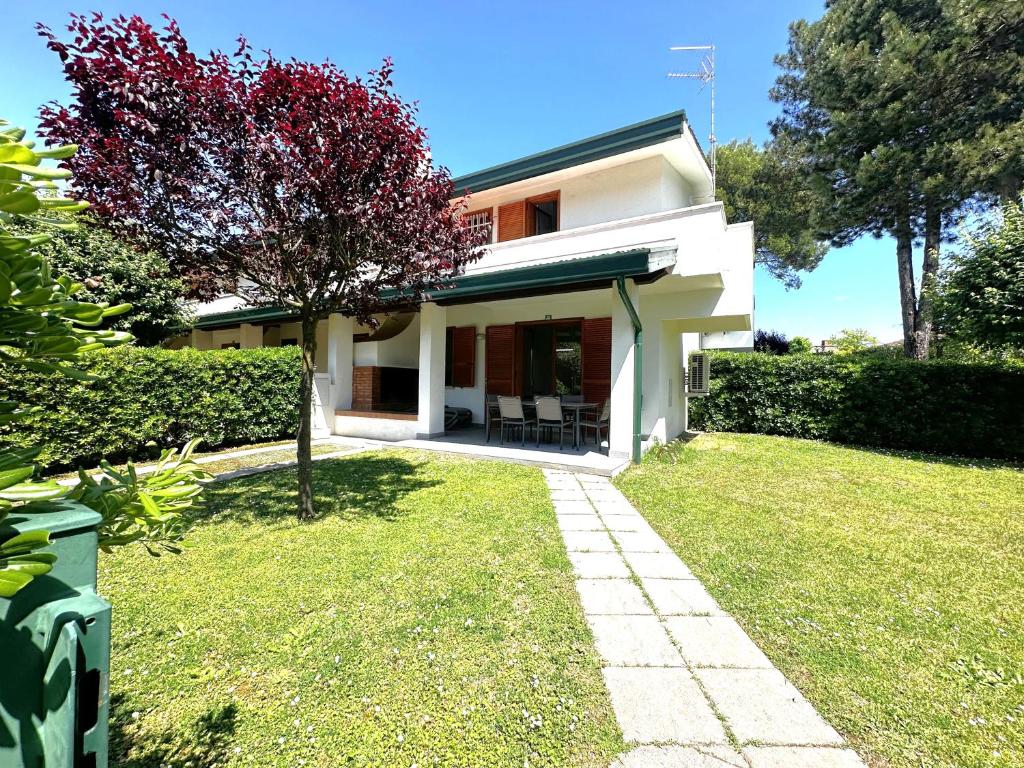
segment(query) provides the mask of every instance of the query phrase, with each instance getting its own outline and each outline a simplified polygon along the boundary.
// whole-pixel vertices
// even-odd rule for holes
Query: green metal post
[[[643,376],[643,328],[639,317],[626,291],[624,277],[620,275],[616,280],[616,284],[620,298],[630,318],[634,331],[634,353],[633,357],[634,369],[632,450],[632,463],[640,463],[642,454],[641,445],[642,396]]]

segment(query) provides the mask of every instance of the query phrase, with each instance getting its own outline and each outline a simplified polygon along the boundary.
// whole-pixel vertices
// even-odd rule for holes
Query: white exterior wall
[[[393,338],[378,342],[366,341],[356,343],[354,353],[356,366],[371,366],[409,368],[417,368],[419,364],[419,346],[420,316],[417,314],[406,328]]]

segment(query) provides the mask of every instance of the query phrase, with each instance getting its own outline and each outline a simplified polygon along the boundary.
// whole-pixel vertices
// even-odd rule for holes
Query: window
[[[528,213],[527,218],[527,235],[541,235],[550,233],[558,230],[558,193],[557,192],[534,198],[527,200]]]
[[[298,342],[297,338],[282,338],[280,342],[280,346],[284,347],[289,346],[298,346]]]
[[[488,208],[466,213],[463,217],[467,227],[475,233],[480,232],[484,233],[484,242],[491,243],[492,223],[492,209]]]
[[[222,343],[220,346],[221,349],[239,349],[241,345],[237,342],[229,342],[227,343]]]
[[[558,231],[560,221],[559,208],[560,194],[558,190],[546,194],[504,204],[498,207],[498,243],[511,240]]]
[[[447,327],[446,332],[445,365],[445,387],[472,388],[475,384],[475,357],[476,337],[475,326],[465,326],[463,327]]]

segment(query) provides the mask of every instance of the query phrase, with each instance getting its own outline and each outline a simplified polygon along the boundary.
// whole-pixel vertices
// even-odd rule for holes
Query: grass
[[[315,464],[318,520],[303,525],[292,517],[294,472],[282,470],[210,486],[207,516],[190,535],[193,546],[182,555],[154,559],[133,548],[100,557],[100,590],[114,604],[111,763],[128,768],[242,766],[606,766],[623,745],[602,685],[598,659],[575,595],[570,569],[541,473],[524,467],[410,452],[375,451]]]
[[[949,768],[1024,766],[1024,473],[1019,468],[933,457],[890,454],[777,437],[721,434],[700,436],[689,443],[667,449],[621,476],[616,483],[761,647],[873,766]]]
[[[205,462],[199,465],[203,470],[212,474],[223,473],[239,469],[254,467],[296,460],[296,447],[292,444],[279,450],[257,453]],[[343,446],[332,444],[311,445],[311,455],[315,457],[344,450]],[[230,450],[223,453],[230,454]],[[215,454],[206,454],[210,456]]]

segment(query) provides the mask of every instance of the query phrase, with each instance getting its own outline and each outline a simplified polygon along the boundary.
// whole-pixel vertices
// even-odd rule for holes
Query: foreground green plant
[[[83,286],[65,277],[54,276],[46,259],[37,252],[49,239],[44,227],[66,228],[75,224],[66,216],[47,216],[53,213],[70,214],[82,210],[86,204],[58,196],[56,181],[70,177],[67,171],[44,166],[43,160],[70,158],[77,149],[73,145],[37,151],[22,131],[0,120],[0,369],[18,378],[28,372],[49,377],[60,376],[86,380],[90,377],[75,366],[86,353],[132,341],[130,334],[100,327],[105,320],[128,311],[129,304],[110,306],[76,299]],[[21,515],[51,512],[50,501],[70,496],[99,509],[104,515],[102,536],[109,545],[143,540],[151,550],[165,540],[174,549],[185,529],[181,512],[198,498],[197,470],[186,461],[173,462],[168,455],[161,479],[140,481],[130,466],[126,475],[111,474],[100,484],[86,478],[72,491],[53,482],[34,480],[41,447],[0,444],[0,524],[13,510]],[[10,535],[0,540],[0,597],[9,598],[52,567],[54,555],[40,551],[50,544],[47,531]],[[36,409],[5,396],[0,402],[0,427],[24,420]]]

